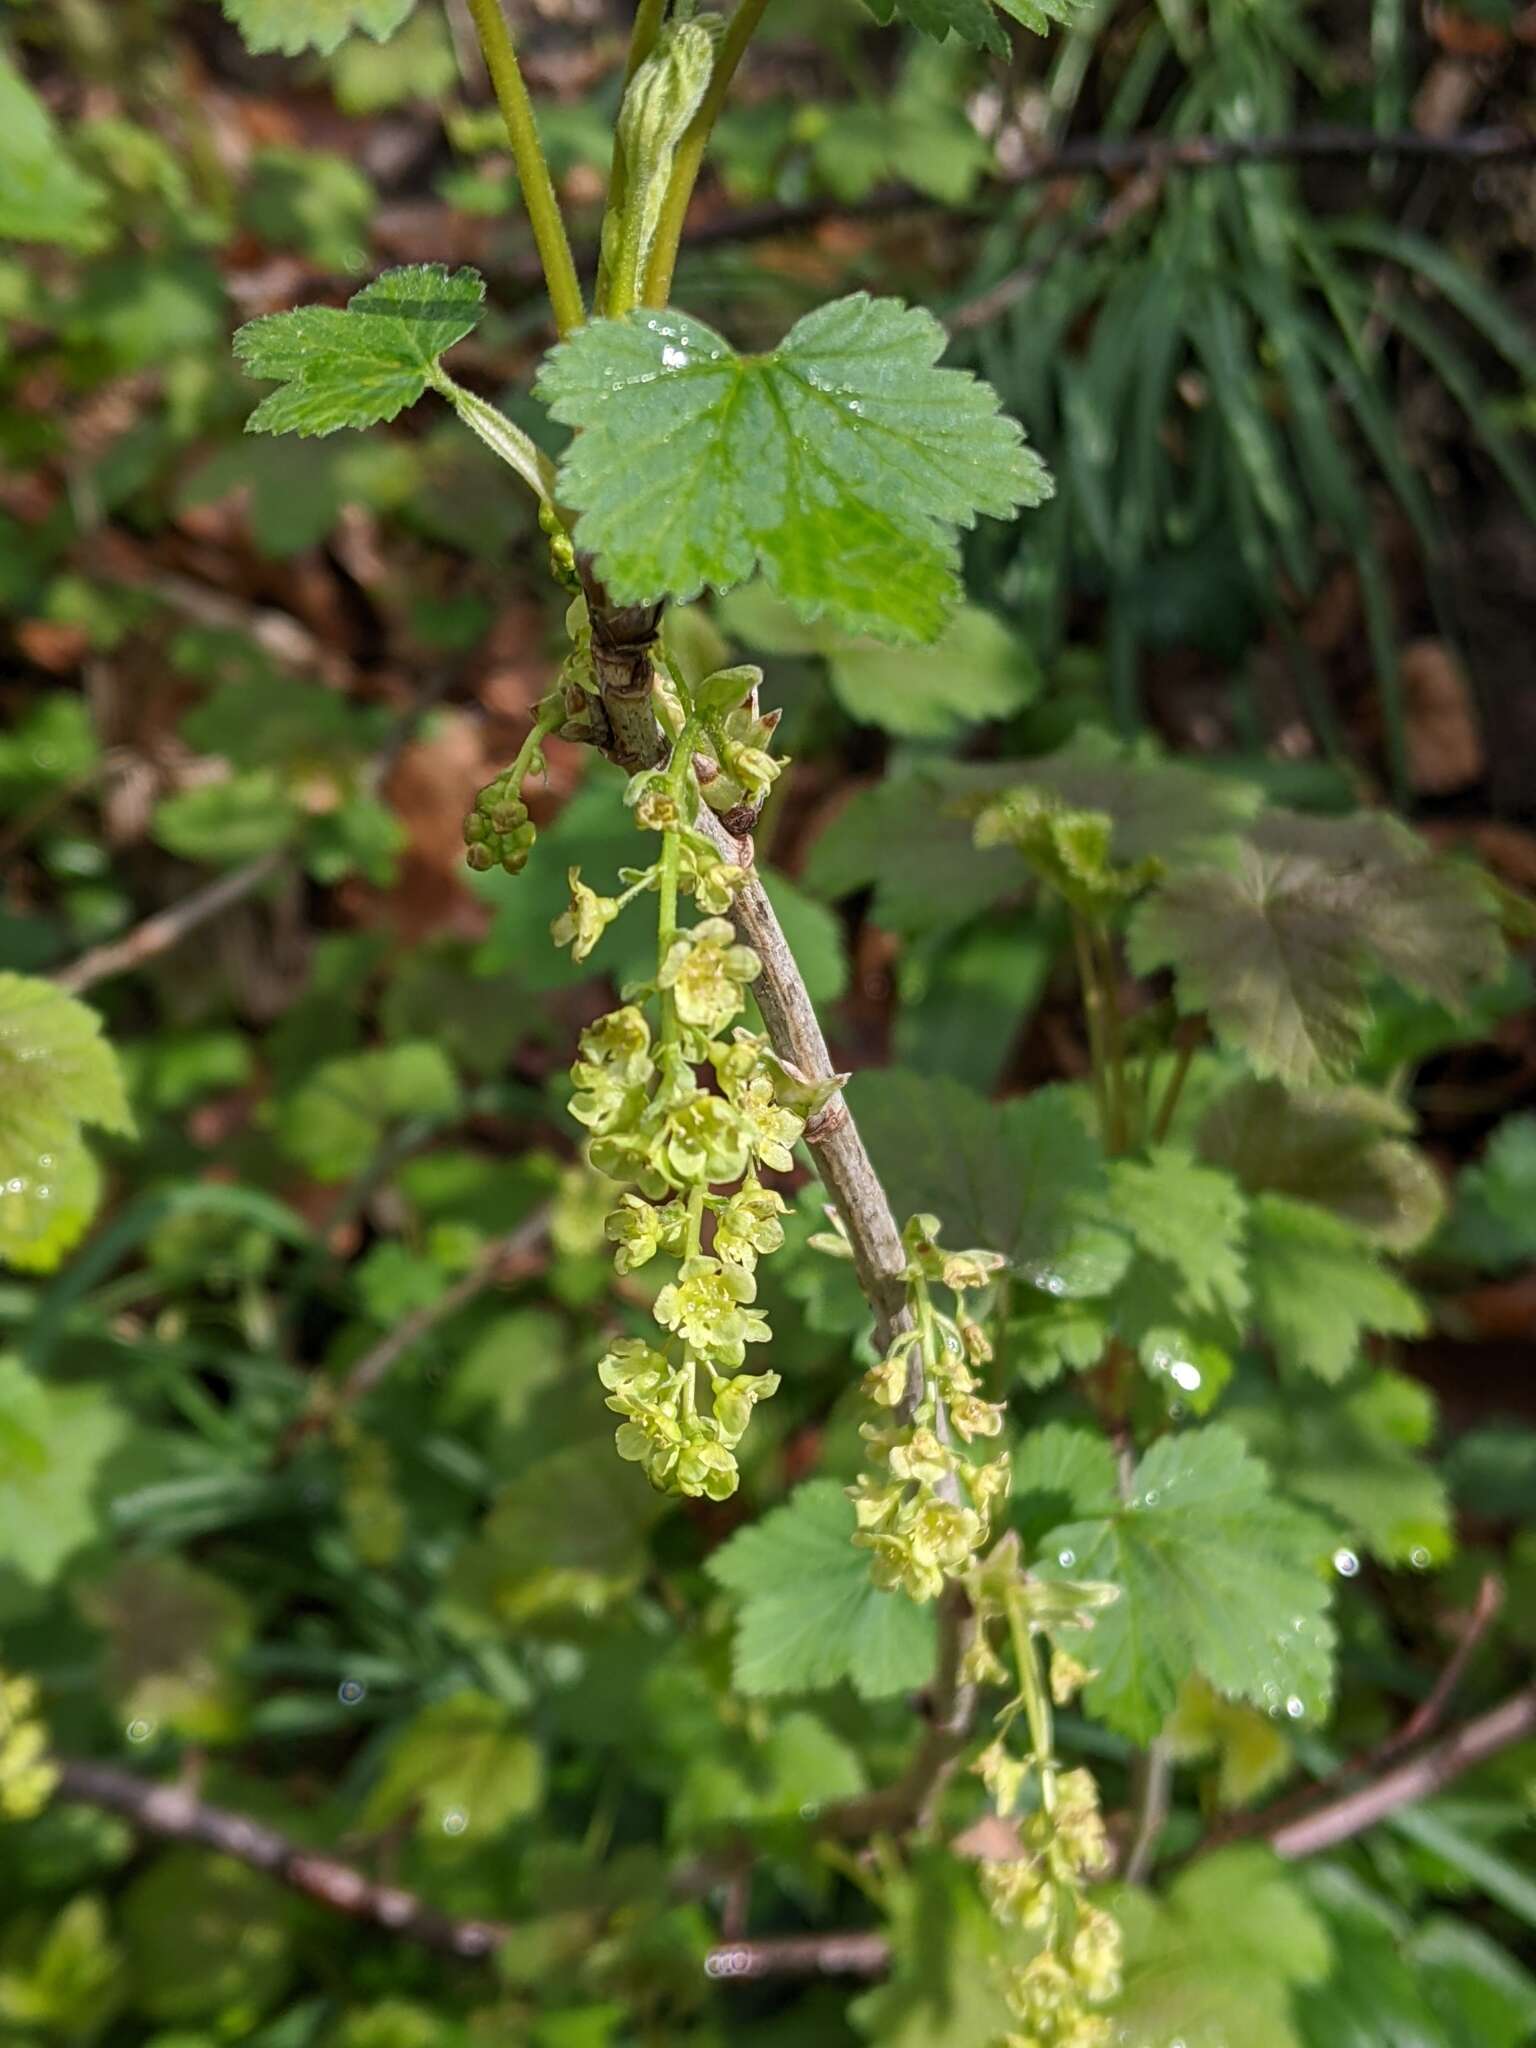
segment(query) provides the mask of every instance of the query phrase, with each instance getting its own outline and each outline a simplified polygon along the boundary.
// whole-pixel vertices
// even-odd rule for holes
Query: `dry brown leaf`
[[[1404,699],[1409,781],[1414,789],[1425,794],[1445,794],[1478,782],[1484,771],[1485,759],[1476,705],[1467,675],[1457,654],[1440,640],[1426,639],[1411,643],[1400,655],[1400,675]]]

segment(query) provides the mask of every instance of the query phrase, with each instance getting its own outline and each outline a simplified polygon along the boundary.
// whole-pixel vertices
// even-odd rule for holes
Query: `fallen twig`
[[[1534,1683],[1492,1710],[1468,1722],[1398,1767],[1269,1834],[1269,1841],[1277,1856],[1296,1861],[1330,1848],[1361,1833],[1395,1811],[1428,1799],[1457,1777],[1536,1731],[1536,1687]]]
[[[139,969],[182,943],[195,930],[256,892],[282,868],[287,854],[275,849],[220,875],[168,907],[149,916],[122,937],[92,948],[52,977],[67,993],[78,994],[111,976]]]
[[[352,1405],[371,1393],[408,1351],[440,1323],[460,1311],[491,1285],[514,1274],[541,1245],[548,1231],[550,1211],[545,1203],[513,1229],[487,1246],[471,1267],[436,1300],[414,1311],[354,1364],[333,1397],[334,1404]]]
[[[468,1960],[484,1960],[507,1938],[512,1929],[499,1923],[452,1918],[433,1909],[409,1891],[376,1882],[351,1865],[298,1844],[262,1822],[204,1802],[185,1786],[153,1782],[114,1766],[79,1760],[57,1760],[57,1798],[116,1813],[146,1835],[201,1846],[266,1873],[278,1882],[332,1910],[371,1923],[392,1934]]]

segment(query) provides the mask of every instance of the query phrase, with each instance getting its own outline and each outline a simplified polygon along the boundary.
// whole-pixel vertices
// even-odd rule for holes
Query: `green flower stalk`
[[[999,2048],[1108,2048],[1112,2024],[1098,2010],[1120,1990],[1121,1933],[1113,1917],[1089,1898],[1088,1886],[1108,1875],[1112,1861],[1094,1780],[1085,1769],[1061,1770],[1055,1758],[1052,1704],[1066,1704],[1091,1673],[1073,1657],[1053,1653],[1048,1688],[1035,1643],[1054,1621],[1085,1621],[1114,1594],[1104,1586],[1036,1583],[1022,1570],[1017,1539],[1010,1533],[966,1582],[977,1625],[969,1668],[980,1681],[1004,1678],[1008,1670],[988,1638],[996,1628],[1011,1652],[1017,1689],[996,1717],[994,1738],[972,1766],[988,1789],[1000,1818],[1017,1818],[1018,1855],[982,1862],[979,1879],[990,1910],[999,1923],[1037,1933],[1040,1948],[1026,1961],[1002,1967],[1000,1989],[1019,2030],[1004,2035]],[[1010,1749],[1007,1737],[1017,1721],[1027,1729],[1029,1749],[1021,1755]],[[1023,1811],[1029,1789],[1035,1793],[1033,1810]]]

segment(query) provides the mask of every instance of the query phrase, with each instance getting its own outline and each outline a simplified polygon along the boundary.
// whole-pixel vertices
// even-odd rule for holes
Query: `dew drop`
[[[156,1731],[156,1723],[147,1717],[136,1717],[128,1723],[126,1730],[127,1739],[134,1744],[142,1744],[152,1739]]]
[[[452,1837],[462,1835],[468,1827],[468,1816],[462,1809],[454,1808],[444,1812],[441,1825],[444,1832]]]
[[[361,1682],[351,1677],[342,1681],[338,1688],[338,1698],[343,1705],[357,1705],[366,1697],[366,1686]]]
[[[1058,1562],[1064,1568],[1072,1568],[1076,1562],[1076,1556],[1074,1551],[1070,1549],[1063,1549],[1058,1556]]]
[[[664,366],[673,369],[687,367],[691,360],[687,350],[668,343],[662,348],[661,359]]]
[[[1303,1701],[1297,1695],[1289,1695],[1285,1702],[1285,1709],[1288,1716],[1293,1719],[1299,1719],[1304,1715],[1305,1709]]]
[[[1175,1360],[1169,1365],[1169,1375],[1176,1385],[1186,1392],[1195,1392],[1202,1386],[1202,1375],[1198,1367],[1189,1361]]]
[[[1144,1506],[1151,1507],[1156,1505],[1160,1497],[1157,1489],[1153,1488],[1146,1491],[1143,1497]]]
[[[1356,1553],[1345,1547],[1341,1547],[1332,1554],[1332,1564],[1334,1569],[1340,1576],[1351,1578],[1357,1575],[1360,1569],[1360,1561]]]
[[[1416,1546],[1410,1553],[1409,1561],[1414,1570],[1425,1571],[1431,1564],[1431,1557],[1429,1551],[1421,1546]]]

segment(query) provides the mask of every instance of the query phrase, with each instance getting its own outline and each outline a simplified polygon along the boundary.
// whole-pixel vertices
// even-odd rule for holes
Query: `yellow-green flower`
[[[777,1192],[764,1188],[754,1179],[747,1182],[732,1195],[716,1219],[714,1246],[719,1256],[750,1271],[754,1270],[759,1256],[771,1254],[782,1246],[785,1234],[779,1219],[787,1207]]]
[[[770,1080],[761,1073],[729,1088],[732,1102],[750,1131],[753,1150],[759,1162],[771,1170],[786,1172],[794,1167],[792,1147],[803,1133],[803,1120],[777,1102]]]
[[[745,1432],[756,1404],[777,1392],[781,1377],[775,1372],[754,1375],[742,1374],[729,1378],[717,1376],[713,1380],[714,1414],[724,1444],[735,1446]]]
[[[714,1036],[743,1008],[743,987],[758,975],[762,964],[752,949],[735,943],[733,929],[725,919],[710,917],[691,929],[671,946],[658,972],[658,986],[672,993],[682,1022]]]
[[[607,928],[618,915],[618,904],[614,899],[600,896],[580,881],[580,867],[573,867],[567,871],[571,898],[570,907],[551,923],[551,932],[557,946],[570,945],[573,959],[579,962],[587,958]]]
[[[743,1362],[746,1343],[766,1341],[770,1333],[763,1313],[748,1306],[755,1298],[755,1282],[751,1274],[709,1256],[687,1259],[679,1269],[677,1280],[662,1289],[653,1308],[658,1323],[680,1334],[686,1344],[717,1365],[737,1367]]]

